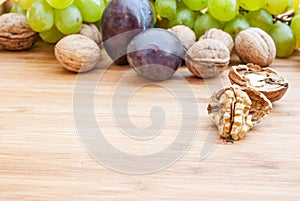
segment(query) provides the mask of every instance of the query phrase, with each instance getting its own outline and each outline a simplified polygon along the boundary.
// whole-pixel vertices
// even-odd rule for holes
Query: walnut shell
[[[231,53],[232,51],[234,46],[234,42],[230,34],[227,33],[220,29],[214,28],[212,28],[208,30],[199,38],[199,40],[208,39],[214,39],[220,41],[225,44],[227,48],[228,48]]]
[[[250,99],[252,103],[251,106],[249,113],[252,117],[251,116],[251,121],[252,121],[254,125],[258,124],[263,118],[269,114],[273,107],[272,108],[272,104],[268,98],[262,93],[258,91],[254,88],[250,87],[242,87],[242,90],[246,92]]]
[[[78,34],[74,34],[66,36],[62,39],[56,44],[54,49],[57,60],[68,70],[74,72],[86,72],[91,70],[94,68],[101,58],[100,49],[99,47],[93,40],[86,36]]]
[[[177,25],[173,27],[167,30],[170,31],[176,35],[180,40],[183,46],[184,51],[186,52],[196,41],[196,36],[193,30],[188,27],[189,26],[181,25]]]
[[[269,67],[263,68],[257,65],[256,65],[250,63],[246,65],[233,66],[229,71],[228,76],[232,84],[237,84],[241,86],[252,87],[261,92],[272,102],[280,100],[286,92],[288,88],[288,81],[276,71]]]
[[[85,35],[92,39],[93,40],[99,45],[102,43],[102,36],[99,30],[96,25],[92,24],[87,24],[83,23],[81,28],[79,32],[79,34]]]
[[[30,48],[36,41],[38,37],[38,33],[34,32],[29,26],[27,22],[26,16],[22,14],[12,13],[7,13],[0,16],[0,47],[1,45],[4,49],[11,50],[24,50]]]
[[[274,42],[272,38],[264,31],[259,28],[255,28],[251,27],[240,32],[239,33],[235,39],[235,49],[237,54],[242,62],[247,63],[253,63],[259,65],[263,67],[268,66],[273,62],[276,56],[276,47]]]
[[[221,42],[217,40],[213,39],[204,39],[198,41],[190,48],[188,50],[185,56],[186,66],[192,73],[198,77],[203,78],[209,78],[215,76],[220,73],[221,73],[228,67],[230,60],[230,53],[227,47]]]

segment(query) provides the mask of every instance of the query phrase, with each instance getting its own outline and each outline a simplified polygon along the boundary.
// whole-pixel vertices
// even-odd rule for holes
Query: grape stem
[[[291,22],[294,15],[294,10],[290,10],[286,12],[285,13],[274,16],[273,15],[273,20],[274,22],[278,21],[288,24],[289,26]]]

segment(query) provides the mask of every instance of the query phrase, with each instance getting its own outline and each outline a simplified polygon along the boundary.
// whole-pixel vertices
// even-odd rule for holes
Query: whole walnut
[[[230,61],[230,52],[228,48],[221,42],[217,40],[213,39],[204,39],[200,40],[193,44],[193,46],[188,49],[185,56],[185,60],[187,68],[196,76],[202,78],[210,78],[218,74],[223,72],[228,66]]]
[[[58,61],[68,70],[74,72],[86,72],[92,70],[101,59],[101,54],[99,46],[91,39],[84,35],[77,34],[73,34],[67,36],[63,38],[56,44],[54,49],[55,55]]]
[[[234,42],[231,36],[231,35],[224,31],[220,29],[214,28],[212,28],[208,30],[199,38],[199,40],[208,39],[214,39],[219,41],[223,43],[228,48],[231,53],[232,51],[234,46]]]
[[[34,32],[29,26],[27,22],[26,16],[22,14],[14,13],[7,13],[0,16],[0,47],[1,45],[4,49],[11,50],[24,50],[30,48],[36,41],[38,37],[38,33]]]
[[[235,49],[237,54],[242,62],[247,63],[253,63],[263,67],[269,66],[274,60],[276,56],[276,47],[274,42],[270,35],[261,29],[252,27],[239,32],[239,33],[235,39]]]
[[[173,27],[167,30],[170,31],[176,35],[180,40],[183,46],[184,51],[186,52],[196,41],[196,36],[193,30],[188,27],[189,26],[181,25],[177,25]]]
[[[99,30],[96,25],[92,24],[89,24],[83,23],[79,33],[80,34],[87,36],[93,40],[99,45],[102,43],[102,36]]]

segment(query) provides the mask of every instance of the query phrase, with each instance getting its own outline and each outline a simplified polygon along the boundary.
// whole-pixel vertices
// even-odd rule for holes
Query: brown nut
[[[276,47],[274,42],[272,38],[264,31],[259,28],[255,28],[251,27],[240,32],[239,33],[235,39],[235,49],[237,54],[242,62],[247,63],[253,63],[259,65],[263,67],[268,66],[273,62],[276,56]]]
[[[81,28],[79,34],[85,35],[92,39],[93,40],[99,45],[102,43],[102,37],[100,32],[96,25],[92,24],[87,24],[83,23]]]
[[[207,39],[214,39],[220,41],[225,44],[227,48],[228,48],[231,53],[232,51],[234,46],[234,42],[230,34],[227,33],[220,29],[212,28],[208,30],[200,37],[199,41],[200,40]]]
[[[38,34],[32,30],[29,26],[27,22],[26,16],[22,14],[12,13],[7,13],[0,16],[0,47],[1,45],[4,49],[11,50],[24,50],[30,48],[36,41],[38,37]]]
[[[221,89],[213,94],[210,99],[207,109],[211,120],[215,123],[218,128],[219,135],[223,138],[228,139],[238,140],[242,139],[245,135],[255,124],[259,123],[262,118],[269,114],[269,113],[272,108],[272,104],[264,95],[253,88],[242,88],[238,85],[230,85],[232,86]]]
[[[221,73],[227,68],[230,61],[230,53],[227,47],[221,42],[217,40],[213,39],[204,39],[198,41],[190,48],[188,50],[185,56],[186,66],[192,73],[198,77],[203,78],[209,78],[215,76],[219,73]]]
[[[246,65],[242,65],[234,66],[229,70],[228,76],[232,84],[237,84],[241,86],[252,87],[261,92],[272,102],[276,101],[281,99],[286,92],[288,88],[288,81],[276,71],[269,67],[263,68],[257,65],[256,65],[250,63]]]
[[[72,34],[74,35],[69,35],[60,40],[55,46],[54,51],[55,51],[55,55],[58,61],[68,70],[74,72],[84,72],[92,70],[100,60],[101,56],[99,47],[93,40],[86,36],[78,34]]]
[[[251,120],[252,116],[249,113],[252,103],[250,99],[246,93],[237,85],[233,85],[222,89],[213,94],[209,101],[207,109],[211,119],[216,125],[218,127],[219,135],[225,139],[229,139],[238,140],[243,138],[246,133],[254,126]]]
[[[173,27],[167,30],[170,31],[176,35],[180,40],[183,46],[184,51],[186,52],[196,41],[196,36],[193,30],[188,27],[189,26],[181,25],[177,25]]]
[[[252,117],[251,118],[252,123],[253,121],[253,125],[255,125],[259,123],[263,118],[269,114],[273,107],[272,108],[272,104],[268,98],[262,93],[258,91],[254,88],[250,87],[242,87],[242,90],[247,93],[252,103],[251,106],[249,113]]]

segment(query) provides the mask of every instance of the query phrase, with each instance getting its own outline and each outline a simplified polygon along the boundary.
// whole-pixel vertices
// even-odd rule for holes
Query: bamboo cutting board
[[[196,133],[189,148],[184,155],[169,166],[148,174],[136,175],[117,172],[127,170],[126,164],[121,162],[115,171],[109,165],[98,162],[88,151],[77,130],[73,106],[77,75],[64,70],[54,57],[53,46],[39,42],[29,51],[18,52],[0,51],[0,170],[0,201],[34,201],[49,200],[53,201],[104,200],[239,200],[300,200],[300,176],[300,51],[296,51],[289,59],[278,59],[271,65],[289,80],[290,88],[282,100],[275,103],[271,114],[247,134],[246,138],[230,145],[217,142],[217,129],[211,126],[206,113],[206,107],[210,92],[203,81],[192,76],[183,66],[168,84],[151,83],[141,80],[127,65],[123,67],[112,65],[107,69],[97,84],[94,96],[94,116],[107,141],[117,149],[132,155],[147,156],[163,150],[174,142],[183,121],[180,98],[187,99],[191,97],[176,97],[176,90],[180,91],[189,86],[195,97],[196,105],[195,112],[184,116],[186,129],[195,129],[193,124],[197,121]],[[136,140],[125,135],[122,131],[127,125],[116,125],[119,110],[113,110],[114,100],[128,104],[128,115],[133,125],[139,129],[147,128],[152,122],[150,114],[151,108],[159,106],[164,110],[165,120],[160,134],[148,140]],[[99,65],[96,70],[85,75],[90,76],[104,71]],[[110,158],[118,164],[118,160],[125,161],[116,154]],[[157,164],[134,164],[137,169]],[[225,72],[222,77],[224,85],[228,84]],[[169,159],[167,155],[157,163],[162,163]],[[120,90],[117,99],[114,95],[116,90]],[[179,151],[184,142],[177,145]],[[133,92],[129,97],[126,92]],[[90,122],[86,121],[87,128]]]

